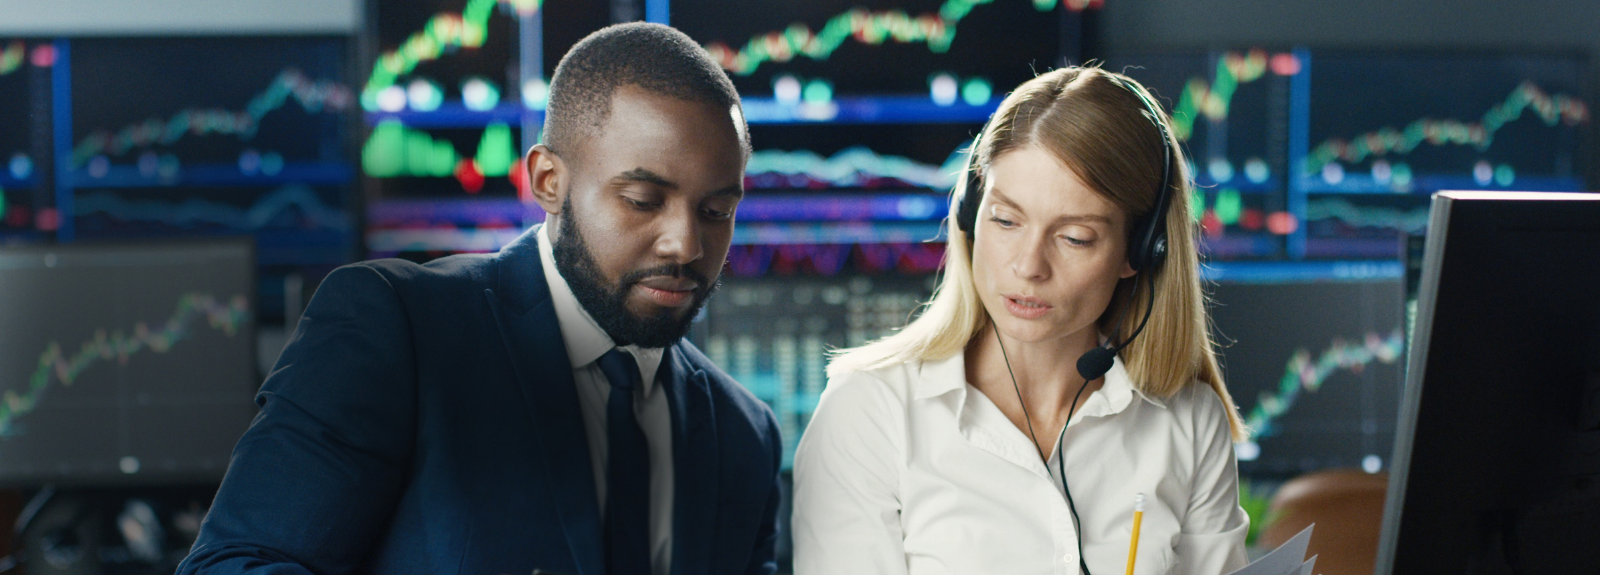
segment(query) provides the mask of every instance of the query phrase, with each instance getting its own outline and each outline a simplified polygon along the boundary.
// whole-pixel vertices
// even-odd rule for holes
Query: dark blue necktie
[[[616,347],[601,357],[598,363],[611,385],[607,407],[608,455],[605,536],[607,560],[607,575],[651,575],[649,535],[649,498],[650,464],[646,439],[635,417],[633,390],[641,384],[637,361],[630,355]]]

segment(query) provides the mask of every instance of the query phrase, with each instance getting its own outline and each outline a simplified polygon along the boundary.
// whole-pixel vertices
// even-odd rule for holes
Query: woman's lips
[[[1002,294],[1005,306],[1008,312],[1014,316],[1023,319],[1037,319],[1048,313],[1054,307],[1036,297]]]

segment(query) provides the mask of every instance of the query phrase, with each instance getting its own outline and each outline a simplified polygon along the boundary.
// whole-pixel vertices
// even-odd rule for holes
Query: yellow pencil
[[[1133,575],[1144,506],[1145,500],[1145,494],[1140,493],[1135,496],[1133,523],[1126,572],[1127,575]]]

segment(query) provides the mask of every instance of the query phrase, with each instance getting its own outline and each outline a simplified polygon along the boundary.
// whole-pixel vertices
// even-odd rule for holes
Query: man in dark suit
[[[536,198],[550,218],[496,254],[451,256],[420,266],[395,259],[338,268],[323,282],[257,399],[262,410],[239,444],[201,534],[178,573],[410,573],[527,574],[536,569],[576,575],[674,575],[772,573],[781,446],[772,412],[681,338],[714,286],[728,252],[749,146],[737,95],[723,71],[688,37],[663,25],[629,24],[600,30],[572,48],[554,74],[543,140],[523,162]]]

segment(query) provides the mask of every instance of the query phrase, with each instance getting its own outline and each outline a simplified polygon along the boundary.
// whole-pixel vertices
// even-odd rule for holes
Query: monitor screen
[[[1213,259],[1281,258],[1293,218],[1288,211],[1286,192],[1286,144],[1290,78],[1299,71],[1299,59],[1293,52],[1252,48],[1228,51],[1117,52],[1107,59],[1106,70],[1124,73],[1144,84],[1172,117],[1173,133],[1186,149],[1195,186],[1191,200],[1203,234],[1202,254]]]
[[[1342,280],[1247,282],[1224,281],[1215,286],[1211,313],[1227,385],[1253,435],[1236,447],[1241,475],[1282,479],[1318,469],[1338,467],[1363,468],[1373,473],[1387,468],[1402,383],[1404,349],[1403,312],[1404,285],[1401,273],[1388,277]]]
[[[907,324],[933,292],[936,271],[943,255],[943,244],[916,241],[843,243],[838,239],[825,239],[823,243],[771,243],[802,240],[805,233],[778,232],[765,243],[732,245],[717,293],[712,296],[688,336],[712,362],[774,410],[783,442],[782,473],[783,498],[780,504],[776,547],[780,569],[786,570],[793,556],[790,528],[793,456],[827,383],[826,370],[830,351],[858,346],[890,334]],[[826,238],[847,237],[846,233],[829,233]]]
[[[889,334],[905,325],[932,293],[935,270],[943,254],[940,244],[838,244],[734,246],[717,295],[710,299],[702,319],[690,335],[708,358],[775,410],[784,442],[784,469],[792,465],[794,450],[826,384],[827,351],[858,346]]]
[[[1376,573],[1580,573],[1600,564],[1597,526],[1600,522],[1600,298],[1595,298],[1600,274],[1600,194],[1447,192],[1435,196],[1418,297],[1416,328],[1400,414]]]
[[[58,101],[70,102],[70,142],[59,142],[58,196],[70,202],[70,213],[57,235],[63,241],[249,234],[255,236],[263,294],[281,294],[288,273],[315,278],[357,257],[355,173],[348,136],[358,97],[346,81],[347,39],[330,37],[168,37],[71,39],[56,65],[69,68],[70,85],[58,86]],[[262,314],[280,316],[282,297],[264,297]]]
[[[254,337],[254,259],[250,241],[219,238],[201,242],[0,248],[0,348],[0,483],[15,485],[160,483],[221,480],[233,446],[255,415],[253,396],[257,386]]]
[[[967,150],[982,124],[925,124],[857,125],[790,124],[753,126],[750,131],[754,150],[746,168],[745,188],[748,192],[850,190],[874,192],[911,191],[948,193],[966,167]]]
[[[376,30],[371,36],[374,58],[362,68],[361,104],[367,128],[360,151],[362,173],[366,183],[368,256],[382,257],[400,256],[420,260],[453,253],[494,251],[516,237],[526,226],[542,221],[543,214],[524,191],[517,160],[540,138],[550,76],[567,49],[588,34],[610,24],[610,5],[602,2],[554,3],[532,1],[430,0],[418,2],[373,2]]]
[[[6,102],[0,109],[0,240],[39,238],[42,232],[52,231],[58,220],[54,210],[53,191],[47,176],[51,167],[51,84],[56,48],[52,42],[42,40],[0,37],[0,102]]]
[[[1298,78],[1291,111],[1290,186],[1305,199],[1304,254],[1308,257],[1399,257],[1401,236],[1426,231],[1428,194],[1441,190],[1581,191],[1589,188],[1585,179],[1591,153],[1586,136],[1593,126],[1587,58],[1580,54],[1521,52],[1394,52],[1312,51],[1304,55],[1305,76]]]
[[[835,96],[916,95],[947,104],[985,105],[1040,71],[1062,64],[1063,57],[1076,61],[1081,37],[1078,15],[1089,3],[1040,0],[1029,2],[976,2],[969,0],[879,0],[867,3],[839,0],[796,2],[710,0],[671,3],[671,24],[703,44],[729,73],[742,96],[825,104]]]
[[[242,3],[232,0],[188,0],[178,5],[165,4],[160,6],[113,0],[76,0],[64,3],[53,2],[33,3],[12,2],[0,5],[0,30],[13,33],[68,36],[236,34],[347,34],[361,26],[363,0],[285,0],[268,3]]]

